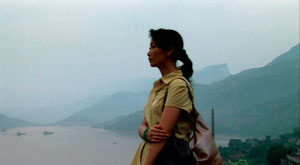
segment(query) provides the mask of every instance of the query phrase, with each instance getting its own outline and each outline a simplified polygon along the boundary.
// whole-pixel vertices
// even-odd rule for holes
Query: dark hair
[[[184,46],[183,40],[181,36],[177,31],[169,29],[161,29],[155,30],[151,29],[149,32],[149,35],[154,42],[155,42],[157,46],[163,50],[168,50],[172,48],[173,48],[173,52],[171,56],[176,64],[177,60],[181,61],[184,64],[178,68],[182,70],[182,72],[184,77],[189,81],[193,73],[192,62],[186,53]]]

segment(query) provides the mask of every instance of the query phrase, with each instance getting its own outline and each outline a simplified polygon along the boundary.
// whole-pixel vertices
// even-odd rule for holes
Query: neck
[[[158,67],[161,73],[162,77],[170,73],[178,70],[175,63],[171,62],[166,64],[162,66],[160,66]]]

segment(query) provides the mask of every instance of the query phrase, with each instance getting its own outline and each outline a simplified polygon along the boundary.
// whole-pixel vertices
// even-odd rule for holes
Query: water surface
[[[134,154],[141,140],[136,133],[126,134],[121,134],[101,129],[82,127],[67,127],[42,126],[38,127],[29,127],[10,129],[5,132],[0,132],[0,165],[117,165],[129,165]],[[231,137],[218,135],[216,138],[217,145],[226,146]],[[54,134],[47,135],[43,135],[43,131],[54,132]],[[16,136],[16,132],[26,133],[26,135],[20,136]]]
[[[108,165],[119,164],[123,165],[130,164],[132,158],[140,141],[137,135],[122,135],[101,129],[86,128],[80,127],[27,127],[23,128],[17,128],[8,130],[5,132],[0,132],[0,164],[3,165]],[[16,136],[16,132],[20,131],[27,134],[22,136]],[[44,131],[54,132],[54,134],[48,135],[43,135]]]

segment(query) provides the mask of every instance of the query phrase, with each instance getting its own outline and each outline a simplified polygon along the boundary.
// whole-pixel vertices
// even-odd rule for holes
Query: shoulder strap
[[[192,101],[193,109],[196,109],[194,107],[193,96],[190,89],[189,84],[186,79],[182,78],[176,78],[179,79],[180,79],[184,81],[185,82],[188,89],[188,94],[191,101]],[[164,97],[163,107],[164,109],[165,105],[168,93],[168,86],[166,92],[166,93]],[[173,80],[169,83],[169,84],[173,81],[176,79]]]
[[[193,95],[192,94],[190,89],[189,84],[186,79],[182,78],[176,78],[179,79],[180,79],[184,81],[185,82],[188,89],[188,93],[189,97],[192,102],[193,108],[194,109]],[[163,107],[162,112],[165,106],[166,101],[168,93],[168,86],[166,92],[166,93],[164,97]],[[169,84],[173,81],[176,79],[173,80],[169,83]]]
[[[190,99],[192,103],[192,111],[194,119],[194,125],[193,134],[191,138],[190,139],[190,140],[193,139],[194,135],[195,135],[196,127],[196,111],[193,100],[193,96],[190,89],[189,84],[186,79],[182,78],[178,78],[176,79],[180,79],[184,81],[185,82],[188,89],[188,94]],[[166,93],[164,97],[164,100],[162,110],[163,112],[165,105],[168,93],[168,86],[166,92]],[[169,84],[173,81],[174,80],[172,80]]]

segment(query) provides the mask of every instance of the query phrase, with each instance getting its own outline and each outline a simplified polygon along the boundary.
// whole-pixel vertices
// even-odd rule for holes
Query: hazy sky
[[[5,113],[13,115],[31,109],[30,113],[36,112],[40,114],[41,110],[32,110],[36,107],[44,107],[70,103],[97,93],[101,87],[109,88],[107,84],[122,80],[143,77],[160,77],[158,70],[150,67],[147,58],[149,43],[148,31],[152,28],[171,28],[177,30],[184,38],[186,50],[193,62],[195,71],[207,66],[218,64],[227,63],[232,73],[237,73],[246,69],[263,66],[293,46],[299,43],[299,0],[190,0],[186,1],[174,0],[54,0],[0,0],[0,113]]]

